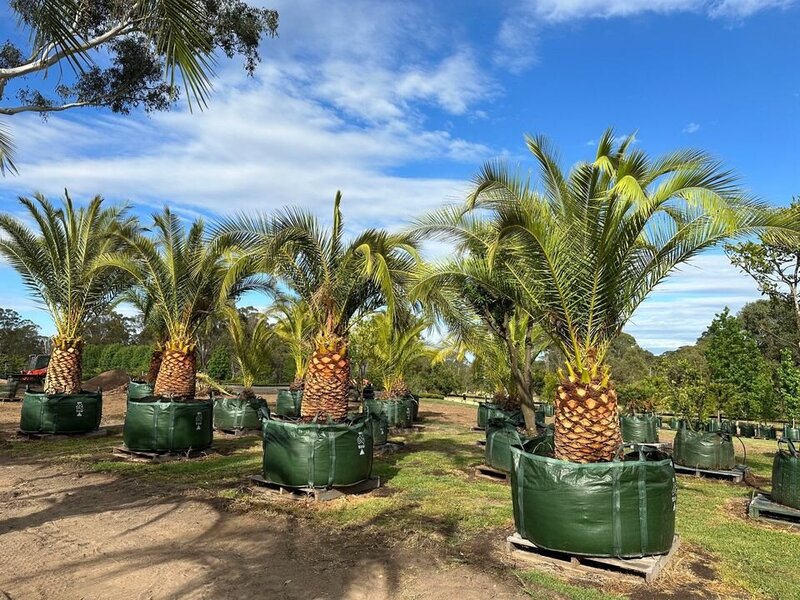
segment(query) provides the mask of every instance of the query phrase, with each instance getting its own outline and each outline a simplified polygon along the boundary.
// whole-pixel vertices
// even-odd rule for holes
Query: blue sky
[[[263,62],[255,78],[247,78],[238,64],[220,61],[211,108],[190,114],[183,102],[168,113],[122,117],[91,109],[54,114],[45,123],[32,114],[7,118],[19,147],[20,175],[0,180],[0,209],[14,212],[17,195],[40,191],[55,197],[67,186],[75,199],[100,194],[113,201],[128,201],[144,215],[168,203],[187,217],[223,215],[238,210],[270,210],[287,203],[310,207],[327,216],[335,190],[343,190],[345,215],[352,228],[372,224],[396,227],[424,211],[462,198],[470,177],[484,160],[500,156],[532,166],[524,148],[523,133],[545,133],[560,147],[565,167],[592,154],[591,143],[610,125],[621,133],[637,132],[638,144],[652,155],[685,146],[704,148],[735,169],[752,192],[773,204],[785,204],[800,191],[796,177],[800,169],[800,2],[787,0],[507,0],[500,2],[387,2],[307,0],[265,3],[281,13],[280,37],[263,42]],[[655,353],[693,341],[726,303],[734,310],[759,296],[752,281],[732,268],[723,254],[711,252],[677,274],[638,310],[627,330]],[[0,264],[0,306],[14,308],[52,332],[47,316],[35,308],[14,272]],[[0,42],[15,35],[8,18],[0,18]]]

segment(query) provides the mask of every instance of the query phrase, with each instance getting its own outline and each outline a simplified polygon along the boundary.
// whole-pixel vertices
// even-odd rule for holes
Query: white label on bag
[[[195,417],[196,429],[197,431],[201,431],[202,427],[203,417],[202,412],[197,412]]]
[[[363,432],[360,432],[357,437],[357,445],[359,449],[359,455],[365,455],[364,451],[366,446],[365,439]]]
[[[78,401],[77,403],[76,401],[76,416],[80,417],[81,416],[83,415],[84,407],[82,401]]]

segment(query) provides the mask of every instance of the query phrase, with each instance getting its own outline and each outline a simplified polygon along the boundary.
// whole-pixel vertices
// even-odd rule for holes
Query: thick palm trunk
[[[411,391],[406,382],[402,377],[394,380],[388,385],[386,387],[385,394],[386,398],[403,398],[411,395]]]
[[[603,386],[599,380],[585,384],[578,381],[564,380],[558,388],[555,409],[555,456],[560,459],[574,462],[585,463],[612,460],[622,442],[617,406],[616,392],[609,385]]]
[[[155,384],[161,365],[163,358],[163,351],[158,349],[154,349],[151,354],[149,366],[145,379],[146,383]]]
[[[297,376],[290,385],[288,390],[295,392],[303,392],[305,383],[303,379]]]
[[[64,393],[69,394],[76,394],[81,391],[82,371],[82,355],[83,343],[82,339],[56,337],[53,341],[53,346],[44,384],[44,392],[48,394]]]
[[[194,399],[196,392],[196,355],[194,350],[185,351],[174,349],[166,349],[163,353],[163,357],[154,388],[154,395],[158,396],[180,398],[188,400]]]
[[[328,343],[319,343],[313,354],[306,374],[301,411],[301,417],[329,417],[334,420],[343,420],[347,414],[350,373],[350,364],[347,354],[346,344],[344,340],[337,338]]]

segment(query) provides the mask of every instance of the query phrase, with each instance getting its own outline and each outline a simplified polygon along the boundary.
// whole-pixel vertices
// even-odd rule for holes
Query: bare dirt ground
[[[387,546],[372,534],[355,529],[344,532],[325,532],[292,518],[229,510],[224,500],[207,498],[190,490],[168,489],[133,479],[86,472],[66,464],[53,465],[36,458],[18,458],[0,464],[0,599],[116,599],[147,600],[180,598],[197,599],[257,598],[300,599],[473,599],[494,598],[506,600],[528,598],[508,575],[453,562],[425,550]],[[120,424],[124,411],[124,393],[104,393],[104,425]],[[451,407],[429,404],[425,411],[439,413],[460,423],[474,420],[474,407]],[[6,438],[18,425],[20,403],[1,403],[0,428]]]

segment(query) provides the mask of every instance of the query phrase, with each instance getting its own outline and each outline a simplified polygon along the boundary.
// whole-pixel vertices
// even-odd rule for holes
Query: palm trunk
[[[305,383],[303,379],[299,377],[295,377],[295,378],[289,387],[289,390],[295,392],[303,392]]]
[[[616,392],[608,385],[604,386],[599,380],[585,384],[571,378],[561,382],[558,388],[555,406],[555,454],[556,458],[573,462],[586,463],[612,460],[617,452],[622,442],[617,406]]]
[[[342,339],[334,336],[329,341],[321,340],[318,344],[311,358],[306,374],[301,407],[301,416],[308,418],[318,417],[322,418],[329,417],[334,420],[343,420],[347,415],[350,372],[350,364],[347,354],[346,342]]]
[[[385,396],[387,399],[396,398],[402,398],[410,396],[411,392],[404,378],[399,377],[392,380],[389,384],[385,386]]]
[[[83,343],[82,339],[56,337],[53,341],[53,346],[44,384],[44,393],[49,394],[63,393],[68,394],[77,394],[81,392],[82,372],[82,355]]]
[[[163,359],[163,351],[158,349],[154,349],[151,354],[148,372],[145,378],[145,381],[150,384],[155,384]]]
[[[173,349],[166,349],[163,353],[163,359],[156,380],[154,391],[154,395],[170,398],[179,398],[187,400],[193,400],[196,393],[196,355],[193,349],[186,352]]]

